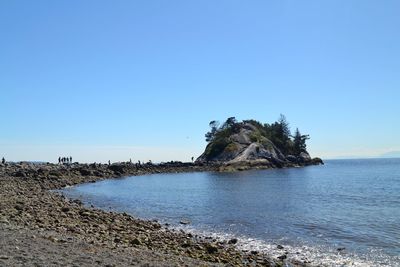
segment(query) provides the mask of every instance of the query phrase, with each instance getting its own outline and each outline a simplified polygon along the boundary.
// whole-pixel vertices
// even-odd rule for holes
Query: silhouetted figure
[[[130,157],[130,164],[132,164],[132,159]]]
[[[194,157],[191,157],[192,163],[194,161]]]
[[[58,162],[60,165],[61,161],[61,157],[58,158]]]
[[[108,162],[109,167],[111,164],[110,159]]]
[[[5,164],[6,162],[4,156],[2,159],[2,164]]]
[[[70,163],[72,163],[72,157],[70,155]]]

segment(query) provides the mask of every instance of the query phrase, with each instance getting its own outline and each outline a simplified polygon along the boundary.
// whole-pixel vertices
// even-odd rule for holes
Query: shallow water
[[[249,171],[233,173],[192,173],[148,175],[109,180],[74,187],[63,190],[64,194],[100,208],[127,212],[135,216],[148,219],[153,219],[192,231],[228,238],[234,236],[239,237],[241,248],[264,250],[276,256],[281,255],[282,251],[276,248],[277,244],[285,246],[290,258],[306,259],[318,264],[329,266],[400,266],[400,159],[370,159],[366,160],[336,160],[326,161],[326,165],[300,168]],[[192,223],[188,226],[180,226],[179,221],[183,219],[188,220]],[[339,252],[337,248],[346,248]]]

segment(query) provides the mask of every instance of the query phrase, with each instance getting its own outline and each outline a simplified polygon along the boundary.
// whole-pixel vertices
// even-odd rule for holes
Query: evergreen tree
[[[268,127],[266,130],[267,134],[272,142],[280,149],[283,154],[287,155],[291,150],[293,145],[292,146],[291,133],[290,128],[285,116],[281,114],[277,122],[276,122],[271,125],[267,125]]]
[[[306,140],[310,139],[309,138],[309,135],[302,135],[297,127],[294,137],[293,142],[293,151],[296,156],[300,155],[300,153],[305,152],[306,152]]]
[[[222,128],[225,129],[233,128],[237,123],[237,121],[235,117],[229,117],[223,125]]]
[[[206,140],[208,142],[212,141],[214,139],[219,127],[219,122],[214,120],[210,122],[209,125],[211,128],[211,130],[205,134]]]
[[[280,116],[278,120],[279,128],[279,135],[283,138],[287,140],[290,139],[291,133],[289,124],[286,119],[286,117],[282,114],[280,114]]]

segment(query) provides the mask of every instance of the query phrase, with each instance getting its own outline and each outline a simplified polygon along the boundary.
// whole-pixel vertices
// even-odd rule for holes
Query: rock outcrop
[[[216,163],[220,164],[224,167],[230,166],[234,169],[245,169],[257,167],[279,167],[289,167],[310,165],[319,164],[323,164],[322,160],[318,158],[311,158],[307,151],[303,151],[297,155],[287,154],[286,156],[272,141],[265,137],[259,127],[253,123],[249,122],[242,122],[235,125],[236,129],[224,137],[217,140],[212,140],[207,146],[204,152],[196,161],[196,163]]]

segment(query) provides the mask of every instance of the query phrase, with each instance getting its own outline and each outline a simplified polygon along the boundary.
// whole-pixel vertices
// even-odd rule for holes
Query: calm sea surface
[[[400,266],[400,159],[367,159],[362,160],[330,160],[323,166],[313,166],[302,168],[248,171],[233,173],[194,173],[149,175],[110,180],[68,188],[62,191],[66,196],[83,200],[85,204],[91,204],[101,209],[123,211],[141,218],[152,219],[191,231],[224,238],[239,237],[240,248],[266,251],[275,257],[281,255],[282,251],[276,248],[277,244],[282,244],[289,253],[289,258],[308,259],[314,263],[329,266]],[[179,222],[182,218],[192,222],[187,226],[180,226]],[[337,248],[346,248],[340,252]]]

